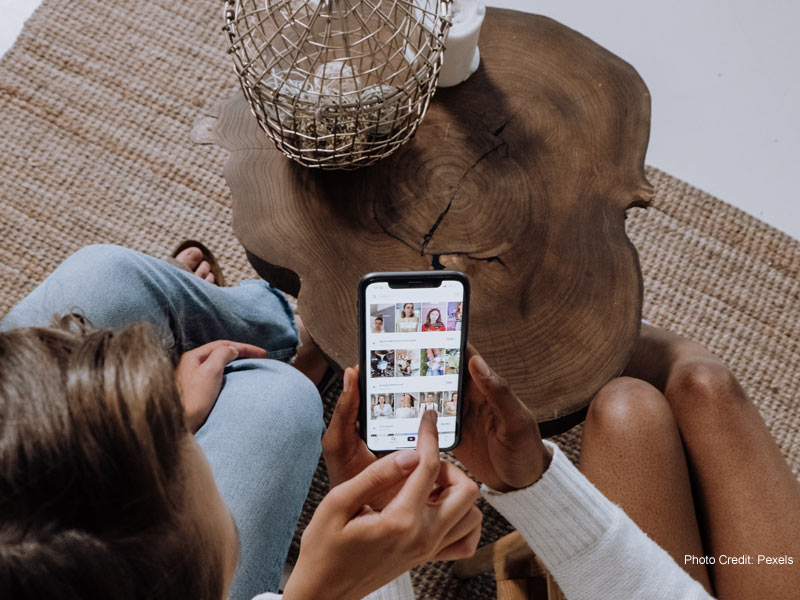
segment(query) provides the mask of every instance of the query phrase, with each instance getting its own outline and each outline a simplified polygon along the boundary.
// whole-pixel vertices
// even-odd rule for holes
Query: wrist
[[[360,600],[361,596],[353,595],[351,590],[343,589],[333,581],[322,582],[315,580],[314,576],[307,573],[302,567],[298,572],[297,567],[301,565],[298,563],[289,578],[283,591],[282,600],[317,600],[320,598],[335,598],[338,600]]]
[[[552,449],[540,441],[538,450],[534,453],[534,459],[528,464],[528,468],[533,467],[523,478],[506,480],[501,481],[501,485],[493,490],[502,493],[506,493],[529,487],[538,482],[549,467],[551,463],[553,454]]]
[[[303,576],[302,569],[298,572],[296,565],[286,583],[282,596],[282,600],[313,600],[315,597],[314,589],[307,578]]]
[[[187,428],[191,434],[196,434],[197,432],[203,424],[203,423],[197,415],[193,415],[186,413],[184,416],[185,423]]]

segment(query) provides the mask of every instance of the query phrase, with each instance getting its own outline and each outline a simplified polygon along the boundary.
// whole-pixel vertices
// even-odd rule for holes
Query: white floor
[[[800,3],[789,0],[675,0],[668,2],[642,2],[638,0],[572,0],[489,0],[488,4],[547,15],[587,35],[637,68],[652,94],[652,128],[647,163],[660,168],[735,205],[800,240],[800,205],[794,177],[800,155],[800,47],[795,30],[800,17]],[[38,5],[40,0],[0,0],[0,54],[10,47],[25,19]]]

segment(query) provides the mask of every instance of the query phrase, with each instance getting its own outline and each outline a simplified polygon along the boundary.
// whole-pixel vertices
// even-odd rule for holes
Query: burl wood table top
[[[437,92],[414,139],[379,164],[351,172],[324,172],[301,167],[280,154],[259,126],[240,92],[215,106],[195,124],[194,141],[215,143],[231,151],[224,171],[233,196],[233,229],[261,275],[274,285],[298,297],[298,309],[312,337],[331,360],[343,366],[357,364],[357,283],[366,272],[447,268],[466,272],[472,284],[470,341],[511,385],[549,432],[565,428],[608,380],[619,374],[628,361],[638,336],[642,299],[642,280],[636,251],[623,229],[627,208],[648,204],[653,191],[643,172],[649,131],[650,99],[646,86],[631,66],[577,32],[543,16],[489,8],[480,37],[481,66],[467,82]]]

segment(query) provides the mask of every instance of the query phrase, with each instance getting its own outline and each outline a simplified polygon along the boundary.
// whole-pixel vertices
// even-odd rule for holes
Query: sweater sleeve
[[[515,527],[553,576],[569,600],[596,600],[625,598],[656,600],[694,600],[711,598],[699,582],[690,577],[668,554],[651,539],[616,505],[611,502],[582,475],[556,445],[545,441],[553,451],[553,459],[541,479],[528,488],[502,494],[483,486],[482,492],[487,501]]]
[[[409,571],[400,576],[368,595],[364,600],[414,600],[414,594]],[[281,600],[282,594],[264,593],[253,598],[253,600]]]
[[[414,600],[414,593],[411,581],[410,573],[406,572],[401,575],[367,596],[364,600]]]

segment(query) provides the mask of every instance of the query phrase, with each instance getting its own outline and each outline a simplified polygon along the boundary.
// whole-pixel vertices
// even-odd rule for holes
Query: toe
[[[215,283],[215,277],[212,271],[205,276],[205,280],[211,283]]]
[[[203,279],[211,272],[210,265],[206,260],[202,260],[195,270],[195,275]]]
[[[203,257],[202,251],[196,247],[188,247],[181,251],[175,258],[178,261],[186,266],[193,271],[199,267]]]

